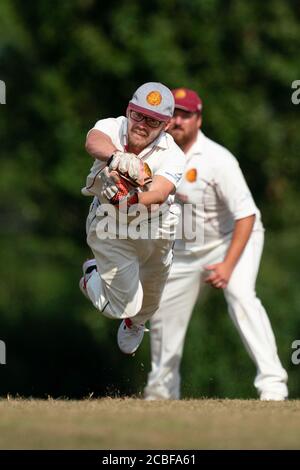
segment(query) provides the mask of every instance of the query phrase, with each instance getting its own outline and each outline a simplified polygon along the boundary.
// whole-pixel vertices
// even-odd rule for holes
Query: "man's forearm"
[[[102,161],[107,161],[110,157],[117,149],[109,137],[100,131],[92,130],[89,134],[87,138],[85,147],[88,153],[93,157]]]
[[[161,193],[159,191],[155,190],[151,191],[143,192],[139,193],[139,203],[142,204],[148,208],[152,205],[159,204],[163,204],[164,200]]]
[[[231,266],[233,269],[240,257],[248,241],[252,231],[255,220],[255,215],[251,215],[251,216],[240,219],[236,221],[231,242],[225,257],[224,262]]]
[[[152,205],[159,205],[165,202],[170,194],[174,192],[174,187],[173,183],[168,180],[163,176],[159,175],[153,176],[153,180],[148,191],[143,192],[139,193],[139,203],[145,205],[148,209]]]

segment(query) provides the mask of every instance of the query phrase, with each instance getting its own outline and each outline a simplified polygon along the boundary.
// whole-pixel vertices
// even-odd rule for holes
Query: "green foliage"
[[[291,103],[291,83],[299,77],[300,36],[298,3],[294,0],[245,1],[241,0],[111,0],[105,7],[95,0],[36,1],[2,0],[0,7],[0,79],[6,82],[7,104],[0,109],[1,196],[0,200],[1,230],[0,338],[7,343],[7,366],[1,366],[0,392],[42,396],[52,395],[85,396],[92,391],[99,395],[141,392],[149,365],[149,343],[147,339],[135,358],[122,357],[117,348],[115,337],[118,325],[99,316],[81,295],[77,287],[81,263],[89,253],[85,243],[84,222],[89,202],[79,194],[92,161],[84,151],[85,134],[97,119],[124,113],[129,98],[136,87],[146,81],[160,81],[172,87],[184,85],[198,90],[204,101],[204,132],[227,147],[237,156],[268,227],[266,247],[258,288],[271,316],[284,364],[290,371],[292,396],[297,396],[300,386],[296,368],[290,364],[291,341],[299,337],[298,249],[299,222],[298,195],[300,135],[298,131],[299,108]],[[190,327],[183,364],[183,391],[186,396],[254,397],[251,379],[255,371],[227,317],[225,304],[221,296],[212,296],[199,303]]]

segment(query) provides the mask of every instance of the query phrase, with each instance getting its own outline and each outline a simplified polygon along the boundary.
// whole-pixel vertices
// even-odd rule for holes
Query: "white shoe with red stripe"
[[[83,294],[89,299],[86,287],[87,282],[91,275],[94,270],[97,270],[96,260],[94,259],[89,259],[84,262],[82,267],[83,271],[83,278],[82,276],[79,282],[79,287]]]
[[[145,329],[145,324],[134,324],[130,318],[126,318],[126,319],[122,321],[118,330],[117,341],[118,339],[118,345],[121,351],[126,354],[133,354],[138,348],[142,341],[145,331],[150,331]]]

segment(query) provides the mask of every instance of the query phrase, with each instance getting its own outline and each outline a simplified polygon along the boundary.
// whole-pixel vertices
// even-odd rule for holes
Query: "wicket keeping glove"
[[[113,155],[111,160],[109,163],[109,171],[117,171],[122,174],[127,176],[134,182],[136,182],[137,186],[143,185],[145,181],[144,174],[144,165],[143,161],[134,154],[120,151],[116,151]]]
[[[135,184],[134,187],[128,179],[124,179],[122,175],[116,171],[109,171],[108,167],[105,167],[101,173],[103,188],[102,186],[101,196],[106,198],[108,202],[119,207],[121,206],[127,208],[134,204],[138,203],[138,191]]]

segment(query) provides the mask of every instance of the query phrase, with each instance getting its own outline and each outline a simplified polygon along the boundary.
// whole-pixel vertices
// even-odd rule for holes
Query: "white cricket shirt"
[[[193,242],[185,237],[183,232],[183,240],[176,240],[176,249],[187,249],[191,251],[200,253],[214,248],[231,237],[236,220],[255,214],[256,218],[253,230],[263,230],[260,213],[254,201],[238,163],[235,157],[225,148],[206,137],[200,130],[197,139],[186,155],[186,166],[182,180],[177,189],[177,200],[184,199],[185,203],[190,203],[191,210],[186,211],[183,215],[184,224],[188,227],[195,227],[198,233],[201,233],[200,241]]]

